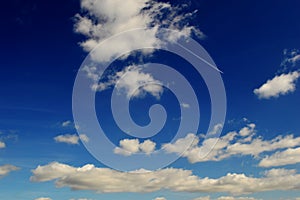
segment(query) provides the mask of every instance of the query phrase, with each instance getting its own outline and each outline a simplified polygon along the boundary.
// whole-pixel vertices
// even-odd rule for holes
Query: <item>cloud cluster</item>
[[[0,178],[1,178],[9,174],[10,172],[15,171],[21,169],[17,167],[12,165],[2,165],[4,166],[0,166]]]
[[[224,192],[236,195],[267,191],[280,190],[293,190],[300,189],[300,174],[297,174],[295,170],[279,169],[272,169],[265,172],[263,176],[258,178],[241,174],[231,173],[219,178],[212,178],[206,177],[202,178],[195,175],[189,170],[170,168],[151,171],[140,170],[129,172],[123,172],[117,171],[107,168],[98,168],[93,165],[88,165],[78,168],[55,162],[44,166],[39,166],[32,171],[33,175],[30,181],[42,182],[56,180],[56,187],[69,187],[74,190],[90,190],[103,193],[130,192],[152,192],[162,190],[169,190],[179,192]]]
[[[300,146],[300,137],[295,137],[291,135],[282,136],[280,135],[273,139],[269,140],[265,140],[261,137],[256,136],[255,124],[251,123],[238,131],[234,131],[230,132],[219,138],[209,138],[200,143],[201,137],[194,134],[189,134],[184,138],[179,139],[173,143],[164,144],[163,149],[168,153],[176,153],[180,154],[183,152],[182,156],[187,158],[191,163],[203,162],[208,161],[219,161],[232,156],[237,155],[250,155],[258,158],[259,155],[265,152],[270,152],[275,151],[281,149],[285,149]],[[274,158],[279,158],[283,161],[285,158],[286,160],[282,165],[290,163],[293,161],[287,161],[292,159],[298,151],[286,150],[289,152],[285,152],[263,159],[259,166],[267,166],[267,162],[269,161],[269,167],[271,162],[274,163]],[[206,155],[203,154],[207,148],[212,150]],[[186,145],[193,143],[187,150],[183,149]],[[293,163],[297,163],[299,159],[295,159]],[[289,157],[282,158],[287,155],[288,154],[291,156]],[[216,143],[216,144],[212,149],[211,146]]]
[[[284,95],[295,91],[296,87],[296,82],[300,76],[300,72],[296,71],[287,74],[283,74],[275,76],[273,79],[269,80],[260,87],[259,88],[254,90],[254,92],[259,98],[264,99],[268,99],[272,97],[279,97],[280,95]]]
[[[150,140],[145,140],[145,141],[141,143],[138,139],[123,139],[125,140],[121,140],[119,143],[120,146],[115,148],[114,151],[115,154],[121,154],[119,155],[129,156],[133,154],[139,153],[143,153],[148,155],[154,152],[155,151],[156,143]]]
[[[88,142],[89,140],[88,136],[84,134],[80,134],[79,136],[76,134],[66,134],[62,135],[59,135],[55,137],[54,138],[55,141],[59,143],[65,143],[73,145],[79,144],[79,139],[85,142]]]

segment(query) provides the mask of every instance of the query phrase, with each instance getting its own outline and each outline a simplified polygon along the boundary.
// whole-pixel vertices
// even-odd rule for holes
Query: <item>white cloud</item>
[[[73,123],[69,120],[62,122],[62,127],[67,127],[71,125]]]
[[[203,197],[199,197],[192,200],[210,200],[210,196],[205,196]]]
[[[47,197],[41,197],[39,198],[34,199],[36,200],[53,200],[51,198]]]
[[[103,82],[97,83],[92,86],[92,89],[99,91],[102,91],[107,89],[114,85],[119,92],[124,92],[129,100],[132,97],[142,97],[146,94],[144,93],[148,93],[150,94],[158,99],[159,99],[163,91],[162,83],[154,78],[151,74],[142,72],[140,67],[134,66],[128,66],[128,67],[112,76],[110,76],[108,81],[107,82]],[[98,75],[89,75],[91,76],[95,76],[96,77]],[[93,73],[90,70],[89,73]]]
[[[300,61],[300,54],[296,55],[294,57],[290,58],[290,60],[292,63],[296,63],[296,62]]]
[[[138,153],[144,153],[148,155],[154,152],[155,151],[156,143],[150,140],[145,140],[144,142],[140,143],[141,142],[137,139],[124,139],[119,142],[120,147],[116,147],[114,150],[114,153],[117,154],[127,156]]]
[[[182,103],[179,105],[183,108],[190,108],[190,105],[186,103]]]
[[[267,167],[282,166],[292,164],[300,163],[300,147],[296,148],[289,148],[283,151],[274,153],[273,155],[269,156],[267,156],[260,161],[259,166],[263,167]]]
[[[6,144],[4,142],[0,141],[0,149],[3,148],[7,147],[6,146]]]
[[[128,30],[139,28],[145,28],[142,38],[140,35],[132,35],[113,42],[109,46],[108,44],[105,52],[95,52],[95,56],[98,61],[104,62],[109,60],[112,56],[127,52],[132,46],[135,50],[141,44],[148,47],[158,47],[161,45],[159,40],[156,37],[159,27],[172,28],[180,31],[180,35],[187,36],[194,32],[201,36],[200,31],[184,22],[191,18],[195,13],[188,13],[180,14],[180,11],[184,5],[173,7],[168,3],[163,3],[150,0],[81,0],[81,6],[84,11],[85,15],[77,14],[76,17],[75,31],[86,36],[88,39],[80,44],[86,51],[90,51],[98,44],[105,40],[105,39]],[[170,35],[170,37],[176,38],[176,35]]]
[[[254,92],[259,98],[264,99],[268,99],[272,97],[279,97],[280,95],[284,95],[295,91],[296,87],[296,82],[299,77],[300,77],[300,73],[298,71],[294,71],[287,74],[283,74],[276,76],[271,80],[269,80],[259,88],[254,90]]]
[[[54,138],[55,141],[59,143],[65,143],[75,145],[75,144],[79,144],[79,139],[80,139],[85,142],[88,142],[89,140],[88,136],[84,134],[80,134],[79,136],[76,134],[67,134],[63,135],[59,135],[55,137]]]
[[[8,175],[10,172],[15,171],[21,169],[17,167],[12,165],[2,165],[4,166],[0,166],[0,178],[2,178],[4,176]]]
[[[194,134],[189,134],[184,138],[179,139],[173,143],[164,144],[163,149],[168,153],[175,153],[179,154],[183,157],[185,157],[192,163],[211,161],[219,161],[232,156],[237,155],[250,155],[258,158],[259,155],[265,152],[269,152],[281,149],[291,148],[295,147],[300,146],[300,137],[295,137],[291,135],[282,136],[280,135],[275,138],[271,140],[265,140],[261,137],[255,137],[256,132],[255,128],[255,124],[251,123],[239,130],[238,132],[234,131],[228,133],[219,138],[212,137],[207,139],[200,143],[201,137],[197,136]],[[208,149],[212,149],[205,157],[204,153]],[[185,149],[189,144],[191,144],[189,148]]]
[[[256,200],[255,198],[249,197],[238,197],[226,196],[222,196],[215,199],[216,200]],[[200,197],[192,200],[211,200],[210,196],[205,196],[207,197]]]
[[[162,197],[158,197],[153,200],[168,200],[166,198]]]
[[[300,174],[297,174],[295,170],[277,169],[273,169],[265,172],[263,176],[258,178],[243,174],[229,173],[222,177],[214,179],[206,177],[202,178],[192,174],[191,170],[178,169],[172,168],[162,169],[155,171],[150,171],[146,173],[141,173],[145,170],[139,170],[132,172],[123,172],[117,171],[107,168],[98,168],[93,165],[86,165],[80,168],[76,168],[71,166],[59,163],[51,163],[44,166],[39,166],[32,171],[33,175],[30,180],[39,182],[56,180],[56,187],[69,187],[74,190],[90,190],[102,193],[129,192],[152,192],[162,190],[169,190],[179,192],[224,192],[236,195],[258,192],[278,190],[287,191],[299,189],[300,181]]]

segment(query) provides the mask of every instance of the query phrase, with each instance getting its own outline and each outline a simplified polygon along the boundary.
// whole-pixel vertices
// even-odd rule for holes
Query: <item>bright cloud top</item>
[[[84,134],[80,134],[79,136],[76,134],[66,134],[64,135],[59,135],[55,137],[54,138],[55,141],[59,143],[65,143],[73,145],[79,144],[79,141],[80,139],[85,142],[88,142],[89,140],[88,136]]]
[[[223,196],[219,197],[215,199],[213,200],[254,200],[258,200],[258,199],[250,197],[238,197],[226,196]],[[212,199],[209,197],[211,196],[208,196],[204,197],[200,197],[192,200],[212,200],[214,199]]]
[[[139,170],[131,172],[123,172],[117,171],[107,168],[98,168],[93,165],[86,165],[80,168],[76,168],[65,164],[55,162],[44,166],[39,166],[32,171],[33,175],[30,181],[41,182],[56,180],[56,187],[69,187],[74,190],[91,190],[102,193],[125,192],[152,192],[162,190],[169,190],[179,192],[223,192],[235,194],[235,195],[266,191],[279,190],[292,190],[299,189],[300,180],[300,176],[295,170],[277,169],[273,169],[266,171],[262,177],[258,178],[243,174],[229,173],[222,177],[215,179],[206,177],[202,178],[192,174],[190,170],[179,169],[171,168],[152,171]]]
[[[137,139],[125,139],[118,142],[120,143],[120,147],[116,147],[114,150],[114,153],[126,156],[129,156],[133,154],[139,153],[143,153],[148,155],[154,152],[155,151],[156,143],[151,141],[152,140],[145,140],[144,142],[140,143],[141,142]]]
[[[295,91],[296,87],[296,82],[300,76],[300,74],[298,71],[294,71],[287,74],[282,74],[274,77],[273,79],[269,80],[259,88],[254,90],[254,92],[259,98],[264,99],[268,99],[272,97],[279,97],[280,95],[284,95]]]
[[[126,52],[131,49],[141,45],[149,47],[160,47],[161,43],[157,38],[156,35],[159,29],[163,27],[166,28],[175,29],[179,31],[179,35],[170,35],[171,39],[175,39],[180,36],[188,36],[193,32],[199,35],[203,34],[193,26],[188,25],[187,21],[192,17],[194,13],[180,14],[180,12],[185,5],[174,7],[169,3],[164,3],[151,0],[117,0],[113,1],[107,0],[81,0],[81,6],[84,11],[84,14],[77,14],[76,17],[75,31],[86,36],[88,39],[80,44],[87,51],[91,51],[93,48],[106,39],[112,36],[132,29],[141,28],[145,28],[144,33],[142,35],[132,35],[113,42],[109,45],[107,47],[105,52],[95,52],[94,57],[96,61],[105,62],[115,55]]]

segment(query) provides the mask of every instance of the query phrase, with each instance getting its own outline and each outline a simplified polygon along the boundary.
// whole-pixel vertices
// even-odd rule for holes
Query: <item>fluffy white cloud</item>
[[[219,161],[232,156],[237,155],[249,155],[253,156],[257,158],[261,153],[274,151],[279,149],[283,149],[295,147],[300,146],[300,137],[295,137],[291,135],[282,136],[280,135],[275,138],[271,140],[265,140],[261,137],[255,137],[256,132],[255,128],[255,124],[251,123],[239,130],[238,132],[234,131],[230,132],[219,138],[209,138],[200,143],[201,137],[197,136],[194,134],[189,134],[184,138],[179,139],[173,143],[164,144],[163,149],[168,153],[176,153],[181,155],[186,158],[192,163],[202,162],[209,161]],[[208,148],[212,150],[206,155],[204,154]],[[189,148],[185,149],[189,144],[191,144]]]
[[[55,137],[54,138],[55,141],[59,143],[65,143],[75,145],[75,144],[79,144],[79,139],[80,139],[85,142],[88,142],[89,140],[88,136],[84,134],[80,134],[79,136],[76,134],[67,134],[63,135],[59,135]]]
[[[3,148],[7,147],[6,146],[6,144],[4,142],[0,141],[0,149]]]
[[[138,28],[145,28],[143,35],[131,35],[115,41],[108,45],[105,52],[95,52],[95,56],[98,61],[108,61],[113,56],[128,51],[131,47],[135,48],[142,44],[148,47],[158,47],[161,45],[159,40],[156,37],[157,32],[160,27],[170,28],[178,30],[182,36],[189,36],[193,32],[199,35],[203,34],[194,27],[189,25],[188,21],[195,13],[179,13],[185,5],[181,5],[173,8],[170,3],[163,3],[150,0],[117,0],[113,1],[109,0],[81,0],[81,6],[85,14],[77,14],[76,17],[75,31],[86,36],[88,39],[80,44],[87,51],[92,50],[95,46],[103,41],[107,38],[125,31]],[[170,38],[176,38],[176,35],[170,35]]]
[[[39,198],[34,199],[36,200],[53,200],[51,198],[47,197],[41,197]]]
[[[287,74],[283,74],[276,76],[271,80],[269,80],[259,88],[254,90],[254,93],[260,98],[264,99],[268,99],[272,97],[279,97],[280,95],[284,95],[295,91],[296,87],[296,82],[300,75],[299,71],[295,71]]]
[[[229,173],[222,177],[214,179],[206,177],[202,178],[192,174],[191,170],[168,168],[155,171],[149,171],[139,170],[131,172],[123,172],[117,171],[107,168],[98,168],[93,165],[86,165],[80,168],[76,168],[71,166],[59,163],[51,163],[44,166],[39,166],[32,171],[33,175],[30,180],[39,182],[56,180],[56,187],[69,187],[74,190],[91,190],[103,193],[128,192],[152,192],[162,190],[169,190],[179,192],[227,192],[235,195],[266,191],[279,190],[294,190],[299,189],[300,181],[300,174],[297,174],[295,170],[277,169],[273,169],[265,172],[263,176],[258,178],[243,174]]]
[[[0,178],[2,178],[4,176],[8,175],[10,172],[15,171],[21,169],[17,167],[12,165],[2,165],[4,166],[0,166]]]
[[[296,148],[290,148],[280,152],[277,152],[270,156],[267,156],[260,161],[259,166],[264,167],[282,166],[292,164],[300,163],[300,147]]]
[[[156,143],[150,140],[145,140],[144,142],[140,143],[141,142],[137,139],[124,139],[119,142],[120,147],[116,147],[114,150],[114,153],[126,156],[129,156],[133,154],[140,153],[150,154],[154,152],[155,151]]]
[[[102,91],[110,87],[115,85],[116,89],[120,92],[124,92],[129,100],[132,97],[142,97],[146,94],[144,93],[148,93],[150,94],[158,99],[159,99],[163,91],[162,83],[154,78],[151,74],[142,72],[140,67],[134,66],[128,66],[123,70],[118,72],[114,75],[110,76],[108,81],[106,82],[95,83],[92,87],[92,89],[98,91]],[[89,76],[93,76],[96,77],[97,75],[96,74],[92,75],[90,74],[94,72],[89,71]],[[84,70],[88,70],[90,69],[86,69]]]

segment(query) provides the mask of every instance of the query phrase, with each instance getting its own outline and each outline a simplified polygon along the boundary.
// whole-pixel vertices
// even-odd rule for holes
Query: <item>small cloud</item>
[[[186,103],[182,103],[179,105],[183,108],[190,108],[190,105]]]
[[[158,197],[153,200],[168,200],[166,198],[162,197]]]
[[[62,122],[62,127],[67,127],[71,125],[73,123],[69,120]]]
[[[10,172],[15,171],[21,169],[17,167],[12,165],[2,165],[4,166],[0,166],[0,178],[1,178],[9,174]]]
[[[34,199],[36,200],[53,200],[51,198],[47,197],[41,197],[39,198]]]
[[[55,141],[59,143],[64,143],[74,145],[79,144],[79,143],[80,138],[83,142],[88,142],[89,140],[88,136],[84,134],[80,134],[79,136],[76,134],[66,134],[64,135],[59,135],[55,137],[54,138]]]
[[[254,90],[254,94],[255,94],[261,99],[269,99],[272,97],[278,98],[281,95],[286,95],[286,94],[294,92],[296,88],[296,82],[300,76],[300,74],[298,71],[294,71],[287,74],[282,74],[274,77],[273,79],[269,80],[259,88]]]
[[[6,144],[4,142],[0,141],[0,149],[3,148],[7,147],[6,146]]]
[[[144,142],[140,143],[141,142],[137,139],[124,139],[119,142],[120,147],[116,147],[114,150],[114,153],[117,154],[121,155],[128,156],[139,153],[144,153],[148,155],[154,152],[155,151],[156,143],[150,140],[145,140]]]

